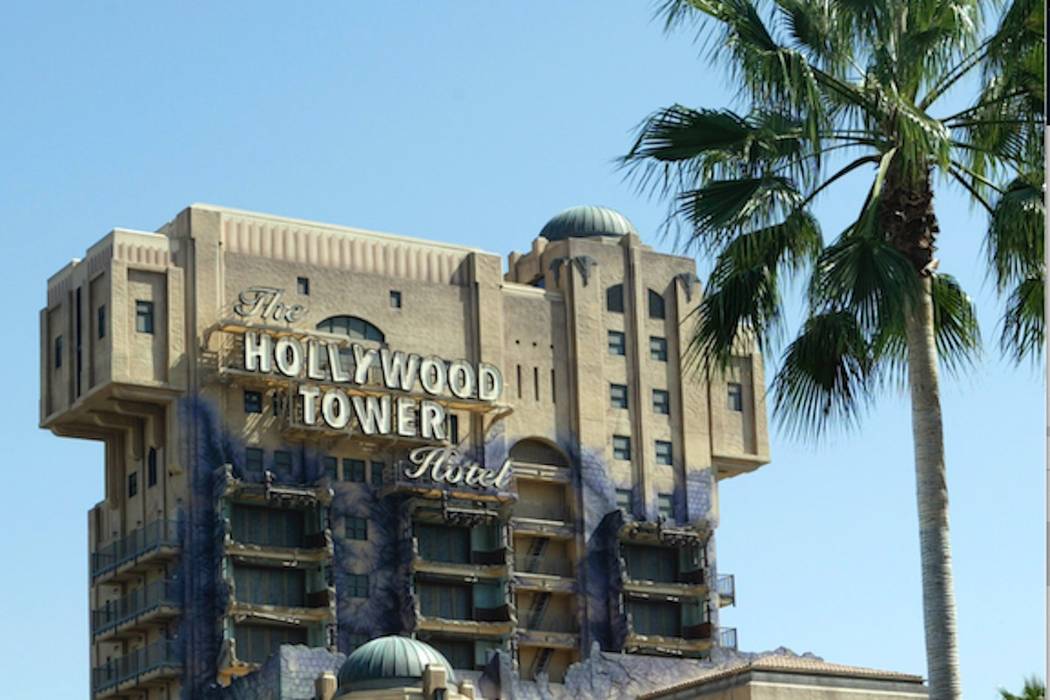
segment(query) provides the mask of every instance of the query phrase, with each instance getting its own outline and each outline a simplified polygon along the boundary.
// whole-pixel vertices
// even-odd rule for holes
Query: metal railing
[[[125,536],[99,548],[91,554],[91,576],[96,577],[114,570],[122,565],[155,549],[162,547],[177,547],[179,543],[177,522],[170,520],[157,520],[137,529]]]
[[[520,501],[514,506],[513,513],[514,516],[528,518],[564,522],[568,520],[568,510],[564,503],[548,503],[538,502]]]
[[[723,648],[736,649],[738,644],[736,628],[728,627],[720,627],[718,630],[718,646]]]
[[[95,635],[100,634],[116,627],[140,615],[161,607],[181,607],[181,603],[178,599],[174,582],[165,579],[134,590],[123,597],[109,602],[102,607],[92,611],[92,628]]]
[[[572,563],[567,559],[541,555],[525,555],[517,554],[514,562],[515,570],[520,573],[532,573],[567,577],[572,575]]]
[[[723,574],[717,576],[716,583],[717,592],[721,598],[735,601],[735,577],[731,574]]]
[[[93,692],[99,692],[165,667],[178,669],[182,666],[178,656],[175,641],[163,640],[133,651],[126,655],[109,661],[103,665],[92,669],[91,679]]]

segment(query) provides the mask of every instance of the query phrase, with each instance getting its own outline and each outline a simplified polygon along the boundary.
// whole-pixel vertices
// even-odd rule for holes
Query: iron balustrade
[[[181,664],[175,642],[171,640],[163,640],[133,651],[126,655],[109,661],[103,665],[92,669],[92,691],[97,693],[163,668],[179,669]]]
[[[737,632],[736,628],[726,627],[720,627],[718,631],[718,643],[721,648],[737,649],[738,640],[737,639]]]
[[[101,634],[141,615],[162,607],[181,607],[174,582],[167,580],[155,582],[134,590],[117,600],[109,601],[102,607],[92,611],[92,627],[94,634]]]
[[[178,547],[179,543],[177,522],[172,520],[157,520],[137,529],[125,536],[101,547],[91,554],[91,573],[94,578],[114,570],[127,563],[153,550],[163,547]]]
[[[568,577],[572,576],[572,565],[567,559],[540,555],[525,555],[517,554],[515,558],[515,570],[520,573],[530,573],[559,576]]]
[[[718,575],[716,582],[717,591],[720,597],[728,599],[735,600],[735,577],[731,574]]]

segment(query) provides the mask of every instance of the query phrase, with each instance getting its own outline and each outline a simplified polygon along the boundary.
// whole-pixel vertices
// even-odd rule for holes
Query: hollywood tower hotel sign
[[[306,427],[322,426],[351,435],[393,435],[438,443],[411,449],[402,475],[410,479],[427,478],[433,482],[497,489],[507,486],[512,468],[508,458],[498,470],[487,469],[441,443],[448,441],[446,408],[436,399],[441,397],[488,402],[499,401],[504,385],[500,370],[492,364],[446,359],[319,337],[300,338],[261,328],[246,330],[243,345],[243,370],[249,373],[281,376],[296,383],[290,394],[293,404],[290,408]],[[282,288],[253,286],[240,293],[233,312],[248,320],[295,322],[308,315],[305,306],[284,304]]]

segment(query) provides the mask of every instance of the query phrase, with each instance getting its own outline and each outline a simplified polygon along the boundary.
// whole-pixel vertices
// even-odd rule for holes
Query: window
[[[232,537],[236,542],[266,546],[304,548],[306,544],[305,530],[306,524],[305,512],[301,510],[253,506],[236,503],[231,507],[230,526]]]
[[[282,450],[274,451],[274,468],[277,473],[283,475],[289,475],[292,471],[292,456],[291,452]]]
[[[367,519],[355,516],[346,516],[345,521],[345,536],[350,539],[357,540],[367,540]]]
[[[658,494],[658,514],[663,517],[669,520],[673,519],[673,498],[671,494]]]
[[[606,299],[607,311],[615,313],[624,313],[624,297],[622,284],[617,284],[607,288],[606,293]]]
[[[366,320],[352,316],[334,316],[317,323],[316,329],[325,332],[343,335],[353,339],[384,342],[385,336],[380,329]]]
[[[136,300],[136,331],[141,333],[154,334],[154,305],[152,301]]]
[[[610,384],[610,400],[613,407],[624,409],[628,408],[628,399],[627,388],[625,385],[617,384]]]
[[[245,413],[254,414],[262,414],[262,396],[260,392],[247,390],[243,392],[244,408]]]
[[[259,664],[263,663],[284,644],[293,644],[306,645],[308,641],[307,629],[302,628],[295,628],[275,627],[253,624],[234,624],[234,631],[237,647],[237,655],[240,660]]]
[[[235,598],[239,602],[297,607],[306,607],[306,572],[301,569],[234,565]]]
[[[331,481],[338,481],[338,459],[333,456],[324,456],[321,461],[325,476]]]
[[[402,308],[402,295],[401,291],[395,290],[391,290],[389,294],[389,301],[392,308],[398,309]]]
[[[614,331],[610,330],[608,333],[608,343],[609,353],[612,355],[625,356],[625,334],[620,331]]]
[[[245,451],[245,468],[247,472],[258,473],[263,471],[263,450],[259,448],[247,448]]]
[[[731,382],[728,385],[728,406],[729,410],[739,412],[743,411],[743,395],[741,383]]]
[[[677,549],[667,547],[651,546],[636,544],[624,544],[621,549],[628,576],[634,580],[641,580],[665,583],[671,583],[679,581],[679,553]]]
[[[371,482],[373,486],[381,486],[384,480],[383,475],[386,463],[378,461],[371,461]]]
[[[417,594],[420,604],[420,613],[425,616],[447,619],[457,619],[464,620],[471,619],[472,608],[471,604],[472,592],[470,585],[459,585],[451,583],[440,583],[418,582],[417,587]]]
[[[612,442],[614,459],[628,461],[631,459],[631,453],[630,438],[626,436],[613,436]]]
[[[653,336],[650,339],[650,349],[651,359],[661,362],[667,362],[668,355],[666,338]]]
[[[626,511],[631,511],[632,507],[632,489],[616,489],[616,504],[619,509]]]
[[[276,392],[274,392],[271,399],[271,404],[272,412],[274,417],[280,417],[282,414],[283,402],[284,404],[283,394]]]
[[[54,345],[54,365],[55,369],[59,369],[62,367],[63,353],[63,336],[59,335],[55,338]]]
[[[447,638],[430,638],[426,642],[440,652],[454,669],[475,669],[475,642],[470,640]]]
[[[348,595],[352,597],[367,598],[369,595],[369,576],[366,574],[349,574],[347,578]]]
[[[681,617],[679,605],[669,602],[646,600],[632,600],[627,603],[631,618],[633,630],[638,634],[671,637],[679,637],[681,633]]]
[[[665,319],[666,315],[665,305],[665,301],[662,295],[651,289],[648,292],[648,307],[649,317],[655,319]]]
[[[97,326],[97,335],[98,339],[103,339],[106,335],[106,308],[104,303],[97,308],[97,318],[96,322]]]
[[[343,479],[347,481],[362,483],[366,482],[366,464],[364,460],[358,459],[343,459]]]
[[[658,389],[653,389],[653,411],[657,414],[670,415],[670,408],[669,391]]]
[[[133,472],[128,475],[128,497],[132,498],[136,496],[138,492],[137,472]]]
[[[458,416],[451,413],[447,415],[447,434],[449,442],[454,445],[458,444],[460,439],[459,430],[459,425]]]
[[[470,563],[471,540],[469,528],[443,525],[418,523],[416,527],[416,535],[418,542],[420,556],[425,560],[449,563]]]
[[[152,487],[156,485],[157,481],[157,453],[155,448],[151,447],[148,451],[147,456],[147,486]]]
[[[671,442],[657,440],[655,443],[655,449],[656,463],[662,465],[673,465],[673,447]]]
[[[310,282],[309,278],[300,276],[301,277],[297,277],[297,290],[300,295],[310,295]]]

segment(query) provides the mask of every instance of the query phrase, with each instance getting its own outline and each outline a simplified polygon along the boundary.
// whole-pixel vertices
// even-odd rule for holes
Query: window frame
[[[368,519],[360,516],[348,515],[344,517],[344,535],[347,539],[357,541],[368,541]]]
[[[663,336],[649,336],[650,359],[659,362],[668,362],[669,352],[667,338]]]
[[[625,313],[625,303],[624,286],[621,282],[610,286],[606,288],[606,312],[621,314]]]
[[[627,410],[629,407],[629,391],[627,385],[615,383],[609,383],[609,394],[610,404],[613,408]]]
[[[263,414],[263,402],[262,393],[254,390],[243,390],[243,408],[245,414]]]
[[[727,409],[732,412],[744,412],[743,384],[739,382],[727,382]]]
[[[666,301],[663,296],[654,290],[648,289],[647,303],[648,309],[648,315],[650,319],[666,320]]]
[[[613,459],[620,461],[631,461],[631,440],[630,436],[618,435],[612,435],[612,443]]]
[[[296,285],[297,293],[302,296],[310,296],[310,278],[305,276],[297,276],[296,281]]]
[[[652,407],[654,414],[661,415],[670,415],[671,410],[670,401],[670,394],[668,390],[664,389],[654,389],[652,391]]]
[[[672,441],[662,440],[654,440],[654,447],[655,463],[659,465],[668,466],[673,466],[673,461],[674,449]]]
[[[56,370],[61,369],[63,364],[64,344],[63,334],[59,334],[55,337],[53,351],[54,355],[53,360],[53,366]]]
[[[624,331],[614,330],[608,330],[608,349],[610,355],[624,357],[626,354],[626,335]]]
[[[265,453],[263,449],[258,447],[245,447],[245,471],[249,473],[262,473],[265,469]],[[258,469],[251,468],[255,462],[254,456],[258,456]]]
[[[345,457],[342,459],[343,477],[343,481],[354,483],[367,483],[367,461],[363,459],[352,457]]]
[[[104,339],[106,336],[106,305],[103,303],[96,308],[96,329],[97,339]]]
[[[153,335],[155,332],[155,306],[153,300],[146,300],[136,299],[135,304],[135,324],[136,332],[140,333]]]
[[[390,307],[396,309],[403,309],[403,294],[401,290],[389,290],[389,299]]]

